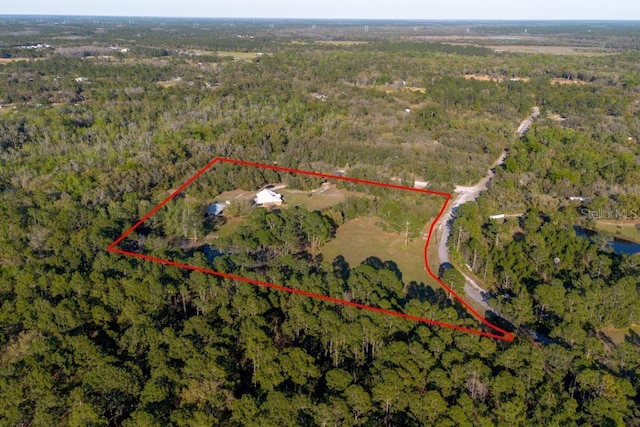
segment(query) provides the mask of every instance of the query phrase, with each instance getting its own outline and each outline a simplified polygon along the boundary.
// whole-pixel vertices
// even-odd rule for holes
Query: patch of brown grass
[[[160,81],[156,82],[158,85],[164,88],[174,87],[180,82],[175,80],[170,80],[168,81]]]
[[[0,58],[0,64],[7,64],[13,62],[23,61],[27,61],[29,59],[27,58]]]
[[[501,77],[493,77],[489,75],[485,74],[465,74],[464,77],[467,80],[471,80],[486,81],[501,82],[505,79]]]
[[[579,80],[571,79],[573,80],[562,78],[554,78],[552,79],[551,80],[551,84],[566,85],[586,85],[587,83],[583,81]]]
[[[347,40],[343,41],[339,41],[324,40],[320,41],[316,41],[316,43],[337,46],[347,46],[363,44],[368,43],[365,41],[349,41]]]
[[[611,327],[607,328],[602,328],[600,331],[610,339],[614,344],[618,345],[625,341],[626,337],[631,335],[631,330],[636,334],[640,334],[640,325],[630,325],[632,326],[621,328],[615,328]]]
[[[492,49],[496,52],[510,52],[515,53],[538,54],[562,55],[585,56],[601,56],[614,54],[614,52],[610,52],[589,48],[570,46],[553,46],[531,45],[494,45],[485,47]]]

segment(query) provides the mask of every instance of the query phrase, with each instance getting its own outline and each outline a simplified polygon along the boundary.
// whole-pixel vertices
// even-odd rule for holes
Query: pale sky
[[[4,0],[0,6],[0,14],[57,15],[155,16],[172,17],[305,18],[376,19],[561,19],[614,20],[640,20],[640,0],[512,0],[311,0],[101,0]]]

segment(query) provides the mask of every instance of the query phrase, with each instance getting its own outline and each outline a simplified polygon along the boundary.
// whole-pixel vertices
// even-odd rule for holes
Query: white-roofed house
[[[280,206],[283,202],[282,195],[268,189],[264,189],[257,193],[255,199],[254,197],[254,202],[259,206]]]

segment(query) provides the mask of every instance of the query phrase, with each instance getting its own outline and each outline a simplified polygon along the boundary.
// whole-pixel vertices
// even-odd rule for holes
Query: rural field
[[[607,221],[597,221],[596,224],[598,230],[605,231],[612,234],[614,236],[626,240],[638,243],[640,243],[640,231],[637,227],[638,222],[636,221],[629,222],[627,221],[619,223]]]
[[[365,217],[352,220],[338,228],[336,238],[323,246],[322,253],[325,261],[329,263],[341,254],[352,267],[356,266],[369,257],[376,257],[383,261],[393,261],[402,273],[402,279],[405,284],[412,282],[423,283],[436,288],[440,286],[426,273],[424,262],[424,248],[426,241],[420,237],[411,240],[408,245],[404,247],[404,236],[398,233],[385,232],[378,224],[380,220],[374,217]],[[425,232],[429,231],[425,225]]]
[[[277,193],[282,194],[284,202],[283,206],[268,208],[269,209],[288,209],[296,207],[301,207],[310,211],[320,211],[343,202],[349,197],[372,197],[360,192],[339,188],[335,184],[327,183],[318,188],[307,191],[287,188],[284,184],[277,183],[271,186]],[[214,243],[216,238],[229,237],[246,219],[246,215],[231,217],[224,215],[224,219],[215,231],[207,235],[203,243]],[[237,189],[224,192],[213,198],[206,200],[207,204],[214,202],[229,202],[230,206],[236,203],[252,203],[257,191],[249,191],[241,189]],[[202,206],[203,200],[189,196],[189,203]],[[252,209],[261,209],[254,206]]]
[[[631,340],[637,340],[640,335],[640,325],[630,325],[629,327],[621,328],[603,328],[602,331],[614,344],[618,345],[624,342],[628,339]]]
[[[493,49],[496,53],[503,52],[533,54],[556,55],[581,56],[599,56],[610,55],[614,52],[609,52],[603,49],[578,47],[579,46],[556,46],[534,45],[494,45],[485,47]]]

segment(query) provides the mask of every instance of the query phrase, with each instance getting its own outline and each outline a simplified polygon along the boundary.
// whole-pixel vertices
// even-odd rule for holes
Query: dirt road
[[[445,215],[442,216],[436,228],[436,232],[438,237],[438,257],[441,264],[450,262],[447,244],[451,230],[451,225],[456,211],[459,206],[467,202],[476,200],[480,193],[486,189],[487,185],[494,175],[494,168],[503,163],[506,156],[506,151],[504,151],[499,158],[495,161],[481,180],[472,186],[457,186],[454,192],[456,195],[449,207]],[[483,296],[484,289],[481,287],[463,271],[461,272],[465,278],[465,291],[468,296],[486,309],[490,308]]]
[[[533,114],[529,117],[523,121],[521,123],[517,130],[518,135],[521,137],[528,131],[530,127],[538,116],[539,116],[540,112],[539,106],[535,106]]]
[[[451,233],[451,225],[456,211],[459,206],[470,201],[475,201],[482,191],[486,190],[488,184],[495,174],[494,169],[503,163],[507,154],[505,150],[488,170],[486,175],[473,186],[456,186],[454,192],[455,196],[449,206],[447,211],[440,219],[435,229],[438,243],[438,256],[440,264],[446,263],[450,263],[448,251],[447,242]],[[478,303],[486,309],[491,309],[484,297],[485,290],[462,270],[461,272],[465,278],[465,291],[468,297]],[[540,112],[539,107],[536,106],[532,115],[522,121],[516,132],[521,136],[525,134],[535,119],[539,116]]]

